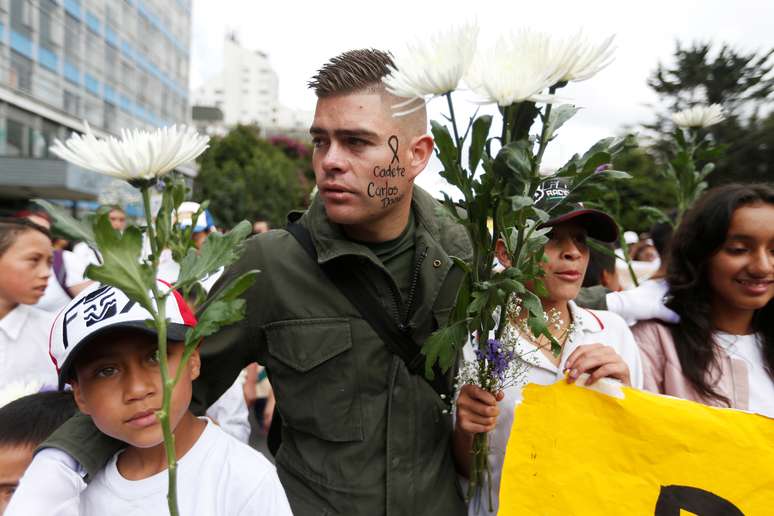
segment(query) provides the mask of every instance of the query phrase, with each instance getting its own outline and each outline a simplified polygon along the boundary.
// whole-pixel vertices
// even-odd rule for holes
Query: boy
[[[80,496],[80,515],[163,514],[167,512],[167,464],[160,423],[155,414],[161,409],[162,395],[155,330],[145,324],[151,315],[117,288],[96,285],[77,297],[57,316],[52,333],[51,356],[58,368],[60,385],[71,384],[78,409],[91,417],[100,431],[126,444],[93,479]],[[288,503],[273,466],[259,453],[229,436],[207,419],[195,417],[188,409],[191,398],[192,382],[199,374],[200,362],[198,349],[182,364],[185,332],[197,323],[195,317],[178,293],[173,290],[166,300],[169,372],[175,376],[177,368],[183,368],[180,380],[173,391],[170,412],[178,460],[178,507],[184,515],[276,515],[291,514]]]
[[[56,372],[48,356],[48,334],[54,315],[30,306],[38,302],[45,291],[51,274],[52,248],[50,236],[46,229],[28,220],[2,218],[0,222],[0,389],[14,382],[30,383],[34,382],[55,387],[57,379]]]
[[[0,516],[2,516],[9,501],[23,473],[32,460],[34,449],[65,421],[76,413],[76,409],[71,392],[42,392],[22,397],[0,408]]]

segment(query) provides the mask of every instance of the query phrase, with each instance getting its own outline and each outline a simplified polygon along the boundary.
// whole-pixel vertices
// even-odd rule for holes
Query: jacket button
[[[397,457],[396,457],[392,459],[391,463],[393,468],[397,468],[400,463],[400,459]]]
[[[442,264],[441,260],[437,259],[433,261],[433,264],[434,268],[439,268]]]

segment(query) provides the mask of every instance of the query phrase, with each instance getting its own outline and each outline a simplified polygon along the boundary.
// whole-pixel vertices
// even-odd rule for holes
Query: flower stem
[[[450,91],[444,95],[446,96],[450,114],[450,118],[452,125],[454,136],[455,147],[457,151],[457,163],[461,165],[462,147],[462,143],[459,136],[456,119],[454,111],[453,103]]]
[[[159,258],[159,252],[151,212],[149,187],[144,185],[141,189],[148,234],[151,250],[151,264],[153,275],[151,290],[156,303],[156,313],[152,314],[157,331],[158,355],[163,393],[161,410],[156,414],[161,424],[164,443],[168,466],[168,492],[167,497],[170,516],[178,516],[176,481],[176,459],[175,440],[170,423],[171,397],[175,382],[170,379],[167,351],[167,326],[165,308],[166,295],[160,294],[156,281]]]
[[[542,126],[538,152],[533,165],[533,174],[537,175],[539,172],[541,162],[548,143],[546,140],[548,135],[549,121],[552,108],[552,104],[547,102],[545,109]],[[552,95],[556,92],[557,87],[554,85],[549,88],[549,94]]]
[[[155,230],[153,226],[153,222],[151,212],[149,186],[142,186],[141,189],[148,233],[147,233],[150,244],[152,255],[152,259],[154,266],[154,272],[158,264],[159,252],[155,235]]]

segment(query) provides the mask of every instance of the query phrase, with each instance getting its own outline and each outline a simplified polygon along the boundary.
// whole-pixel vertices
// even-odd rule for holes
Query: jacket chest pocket
[[[273,322],[265,326],[268,347],[267,368],[281,414],[285,423],[293,429],[310,434],[327,441],[342,442],[363,440],[362,416],[357,386],[356,368],[349,321],[345,318],[321,318]]]

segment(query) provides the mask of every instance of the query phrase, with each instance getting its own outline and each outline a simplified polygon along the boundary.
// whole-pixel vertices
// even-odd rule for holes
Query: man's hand
[[[590,375],[586,384],[590,385],[603,378],[608,377],[616,379],[629,386],[631,385],[628,366],[621,357],[612,347],[597,343],[586,345],[581,345],[572,352],[565,363],[565,369],[568,373],[567,381],[573,384],[584,372]]]
[[[503,393],[499,392],[495,395],[476,386],[467,384],[462,387],[457,402],[456,426],[458,430],[470,435],[490,432],[495,428],[499,409],[496,403],[503,399]]]

